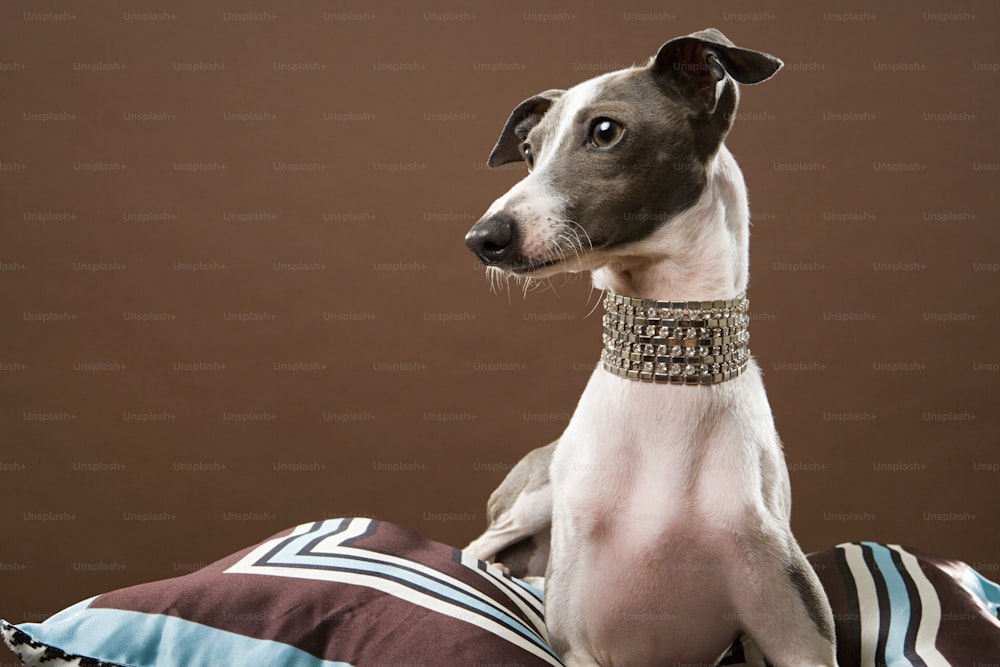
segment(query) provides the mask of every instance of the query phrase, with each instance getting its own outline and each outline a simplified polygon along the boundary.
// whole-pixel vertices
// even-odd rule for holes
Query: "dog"
[[[567,272],[591,271],[593,286],[605,294],[603,353],[563,434],[556,442],[527,454],[489,498],[489,528],[465,549],[479,559],[506,561],[512,547],[523,557],[516,574],[543,575],[549,643],[569,667],[648,667],[672,665],[715,665],[737,636],[749,637],[772,665],[790,667],[837,665],[832,614],[821,585],[790,530],[790,482],[758,365],[747,352],[748,204],[743,175],[723,142],[734,120],[740,84],[756,84],[773,76],[783,63],[767,53],[737,47],[718,30],[709,29],[667,41],[647,64],[601,75],[566,90],[547,90],[520,103],[511,113],[488,160],[490,167],[524,160],[529,174],[497,199],[466,235],[466,244],[491,271],[533,280]]]

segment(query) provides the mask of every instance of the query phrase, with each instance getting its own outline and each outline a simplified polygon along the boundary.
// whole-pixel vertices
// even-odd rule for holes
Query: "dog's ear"
[[[727,75],[736,82],[744,84],[755,84],[770,78],[783,66],[782,61],[770,54],[737,47],[717,29],[709,28],[684,37],[672,39],[664,44],[653,59],[650,66],[656,76],[689,101],[697,114],[713,114],[723,92]]]
[[[524,160],[519,146],[527,136],[528,132],[538,123],[549,108],[565,91],[556,89],[551,89],[526,99],[515,108],[508,119],[495,146],[490,155],[487,163],[489,167],[497,167],[507,163]]]

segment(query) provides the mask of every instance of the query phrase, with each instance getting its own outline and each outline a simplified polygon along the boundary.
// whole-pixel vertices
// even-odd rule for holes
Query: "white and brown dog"
[[[489,500],[490,528],[466,549],[486,561],[511,548],[532,550],[517,575],[545,575],[545,609],[551,644],[568,666],[641,667],[714,664],[739,634],[750,637],[774,666],[799,667],[836,665],[831,609],[817,578],[791,532],[789,478],[758,366],[746,350],[749,215],[744,177],[722,141],[733,123],[740,85],[765,81],[781,67],[781,61],[767,54],[737,47],[712,28],[666,42],[648,65],[605,74],[566,90],[548,90],[516,106],[489,159],[490,166],[524,160],[530,173],[496,201],[467,234],[466,243],[491,270],[532,278],[589,270],[595,287],[606,292],[603,362],[595,370],[564,433],[557,442],[527,454]]]

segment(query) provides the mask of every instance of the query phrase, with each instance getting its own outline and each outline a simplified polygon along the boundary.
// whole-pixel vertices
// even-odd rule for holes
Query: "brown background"
[[[647,59],[668,38],[716,25],[738,44],[778,54],[787,66],[773,81],[744,90],[739,120],[728,141],[751,187],[753,350],[762,365],[792,474],[795,530],[807,551],[862,538],[904,543],[969,561],[998,578],[998,354],[997,95],[996,2],[893,2],[877,6],[765,1],[743,10],[721,3],[277,3],[5,3],[0,10],[0,439],[0,617],[36,621],[85,596],[123,585],[180,574],[297,522],[342,515],[371,515],[460,546],[483,528],[485,498],[520,455],[560,434],[599,352],[600,319],[586,279],[556,281],[555,290],[493,294],[462,238],[483,210],[522,175],[520,165],[489,172],[484,162],[510,109],[523,97]]]

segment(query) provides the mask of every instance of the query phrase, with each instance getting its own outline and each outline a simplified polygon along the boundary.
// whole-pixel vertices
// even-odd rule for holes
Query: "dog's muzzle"
[[[513,218],[507,214],[501,212],[480,219],[466,235],[465,240],[467,247],[474,252],[483,264],[490,266],[499,266],[508,262],[517,254],[518,238],[517,227]]]

